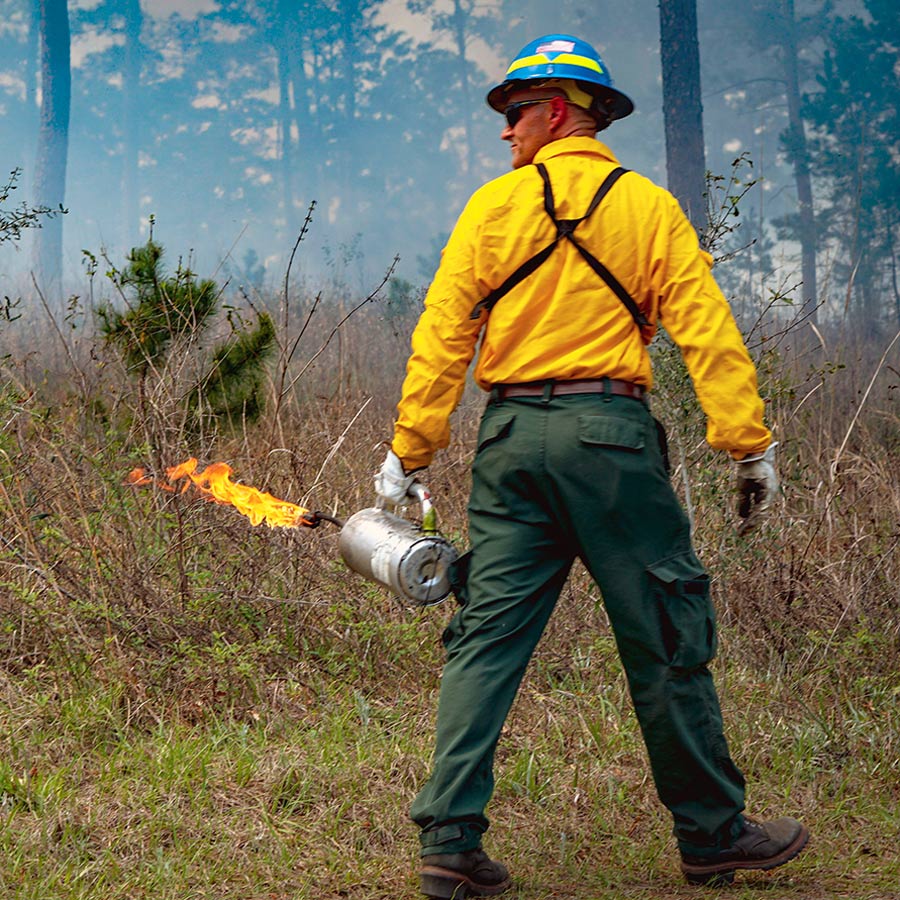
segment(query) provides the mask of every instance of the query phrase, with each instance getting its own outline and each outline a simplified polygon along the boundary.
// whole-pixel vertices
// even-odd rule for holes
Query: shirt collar
[[[588,155],[604,159],[618,165],[618,161],[612,151],[603,143],[592,137],[567,137],[552,142],[539,149],[532,162],[536,164],[561,155],[572,154]]]

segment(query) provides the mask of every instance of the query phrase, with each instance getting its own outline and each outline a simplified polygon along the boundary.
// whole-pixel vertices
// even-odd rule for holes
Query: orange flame
[[[314,525],[314,516],[309,510],[252,487],[230,481],[233,469],[225,462],[214,462],[197,474],[198,460],[194,457],[180,464],[166,469],[167,483],[160,481],[141,468],[135,468],[126,476],[125,483],[136,486],[156,483],[161,489],[174,493],[184,493],[193,485],[207,500],[232,507],[249,519],[255,527],[265,521],[269,527],[297,527],[303,525],[310,526]],[[186,478],[183,485],[179,487],[174,483]]]

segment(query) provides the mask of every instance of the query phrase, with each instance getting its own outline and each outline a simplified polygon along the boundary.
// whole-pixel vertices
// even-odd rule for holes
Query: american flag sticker
[[[557,39],[550,42],[542,44],[536,48],[535,53],[551,53],[572,52],[575,46],[574,42]]]

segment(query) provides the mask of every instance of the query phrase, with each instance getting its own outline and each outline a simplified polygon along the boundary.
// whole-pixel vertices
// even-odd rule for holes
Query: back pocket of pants
[[[677,668],[692,669],[709,662],[715,655],[717,647],[715,614],[710,595],[709,577],[692,551],[685,551],[648,566],[659,609],[663,643],[670,665]]]
[[[639,451],[645,447],[646,426],[644,422],[634,421],[628,418],[613,416],[591,416],[585,415],[578,418],[578,437],[582,444]]]

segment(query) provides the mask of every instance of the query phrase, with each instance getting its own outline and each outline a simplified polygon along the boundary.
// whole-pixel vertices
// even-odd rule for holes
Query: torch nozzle
[[[319,526],[322,521],[327,521],[342,529],[344,525],[344,521],[321,512],[315,511],[303,516],[300,521],[305,526],[311,528],[315,528]]]

